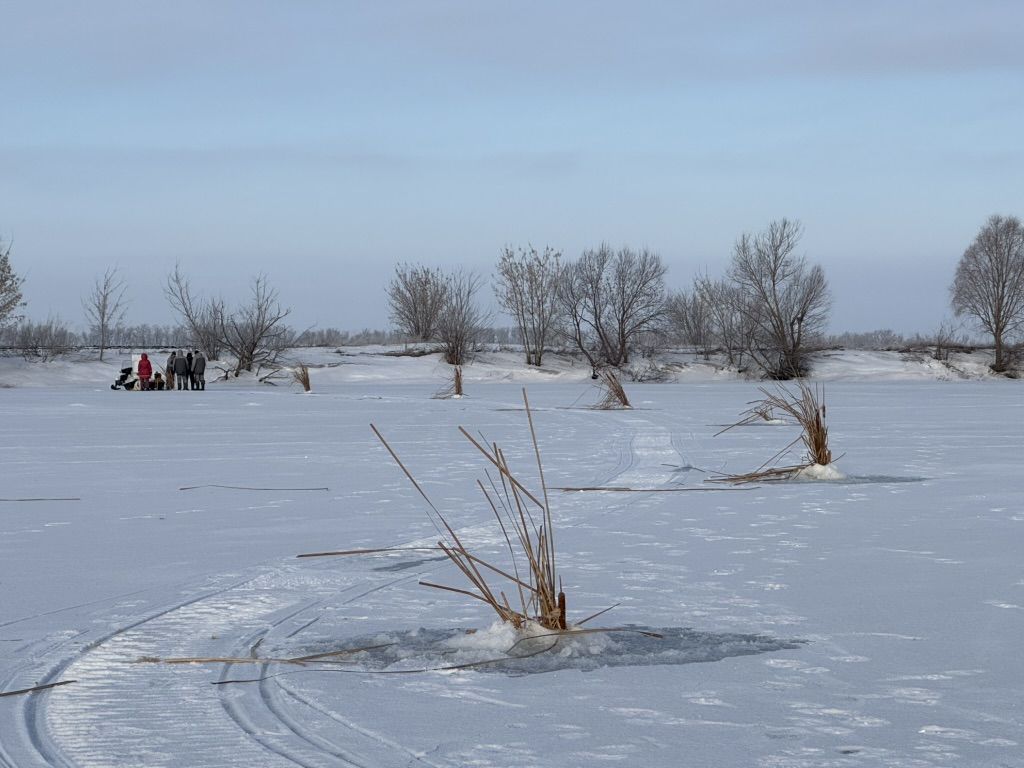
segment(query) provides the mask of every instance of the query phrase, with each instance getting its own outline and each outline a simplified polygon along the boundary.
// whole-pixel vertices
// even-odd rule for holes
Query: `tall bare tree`
[[[243,370],[251,372],[255,368],[275,365],[279,356],[292,342],[293,334],[283,322],[291,310],[280,305],[277,291],[269,286],[266,275],[261,274],[252,279],[250,301],[230,313],[220,312],[220,340],[236,359],[235,376]]]
[[[663,318],[665,295],[664,276],[667,270],[659,255],[646,249],[637,251],[624,247],[615,252],[606,243],[597,248],[585,251],[577,261],[565,265],[559,285],[559,300],[566,319],[565,334],[584,354],[595,368],[600,364],[619,366],[629,362],[630,348],[641,333],[657,329]]]
[[[967,315],[975,320],[982,329],[993,336],[995,348],[995,358],[991,368],[998,372],[1007,370],[1005,347],[1006,339],[1024,326],[1024,229],[1017,218],[994,215],[989,218],[960,260],[951,289],[952,308],[957,316]]]
[[[541,366],[544,349],[558,321],[559,316],[558,287],[561,272],[560,253],[547,246],[541,254],[533,246],[515,251],[508,247],[504,248],[498,262],[494,290],[500,306],[514,318],[524,345],[527,365]]]
[[[117,267],[107,269],[102,277],[96,279],[92,292],[83,301],[83,308],[92,331],[99,345],[99,360],[103,361],[105,350],[109,345],[113,329],[123,321],[127,308],[127,303],[125,299],[126,284],[120,275]]]
[[[447,279],[441,270],[423,266],[398,264],[387,290],[391,322],[412,339],[419,341],[429,341],[434,339],[439,317],[446,299]]]
[[[557,295],[562,323],[556,328],[559,333],[582,353],[591,366],[594,379],[598,378],[598,370],[602,363],[601,351],[591,320],[591,292],[578,263],[568,263],[564,268],[560,276]]]
[[[5,245],[0,239],[0,329],[7,323],[16,322],[21,318],[13,313],[20,307],[24,306],[21,288],[23,281],[14,271],[10,261],[10,244]]]
[[[189,279],[182,273],[180,265],[176,265],[173,273],[168,275],[164,289],[165,296],[174,311],[179,314],[191,337],[190,341],[197,345],[210,360],[219,360],[224,346],[222,332],[225,320],[225,305],[222,299],[205,299],[194,294]]]
[[[452,365],[463,365],[474,350],[479,339],[480,332],[486,320],[486,315],[480,307],[476,297],[483,281],[476,273],[457,270],[445,276],[443,302],[437,318],[435,337],[441,343],[445,361]]]
[[[826,327],[831,300],[828,285],[822,268],[818,265],[810,266],[804,257],[795,253],[803,233],[800,223],[785,218],[771,223],[760,233],[742,235],[735,245],[729,276],[742,292],[741,309],[756,333],[750,351],[771,378],[788,379],[801,376],[805,373],[804,355],[809,342],[822,334]]]

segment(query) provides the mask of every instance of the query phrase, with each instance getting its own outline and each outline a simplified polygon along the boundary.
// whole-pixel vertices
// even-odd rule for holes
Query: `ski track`
[[[347,735],[351,741],[370,741],[369,757],[317,735],[305,715],[295,716],[277,695],[267,694],[265,685],[250,687],[261,692],[257,697],[239,687],[210,685],[219,666],[137,663],[141,657],[247,656],[268,633],[315,609],[320,601],[309,601],[310,594],[352,593],[346,602],[356,601],[372,593],[418,577],[416,573],[380,580],[378,584],[350,583],[353,574],[299,574],[294,567],[284,566],[127,623],[53,664],[39,682],[76,679],[59,697],[26,696],[20,710],[22,745],[0,751],[0,764],[14,766],[44,765],[69,767],[180,765],[177,746],[188,743],[193,766],[260,765],[369,766],[394,764],[394,747],[379,739],[367,739],[354,729]],[[221,665],[220,679],[233,676],[258,676],[268,665]],[[51,657],[69,649],[60,641],[45,650]],[[295,701],[311,711],[313,707],[296,696]],[[313,623],[307,614],[300,626]]]
[[[672,468],[682,463],[681,455],[675,445],[672,433],[666,428],[654,424],[647,419],[639,417],[628,411],[594,411],[608,418],[617,418],[624,428],[625,435],[618,442],[618,461],[609,474],[596,476],[590,484],[596,486],[660,487],[669,483],[672,478]]]

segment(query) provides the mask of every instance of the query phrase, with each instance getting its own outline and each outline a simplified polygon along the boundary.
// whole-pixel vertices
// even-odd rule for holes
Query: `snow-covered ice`
[[[312,372],[313,396],[298,397],[298,387],[213,382],[205,393],[125,393],[109,391],[118,363],[0,368],[3,438],[3,499],[80,499],[0,502],[0,692],[66,679],[78,682],[41,693],[0,698],[0,766],[596,766],[1024,766],[1023,654],[1024,406],[1019,381],[936,380],[905,362],[873,357],[874,375],[861,377],[852,357],[825,360],[830,441],[848,479],[719,489],[704,482],[707,473],[742,471],[774,454],[787,427],[719,429],[757,395],[757,385],[688,367],[672,384],[626,384],[634,411],[593,411],[589,371],[555,359],[547,370],[525,372],[514,358],[492,355],[465,369],[466,399],[431,399],[446,376],[434,358],[323,355]],[[299,552],[431,544],[437,537],[417,494],[368,429],[374,421],[473,550],[500,562],[506,545],[473,483],[483,474],[478,454],[456,431],[460,424],[502,444],[511,461],[533,479],[531,446],[519,393],[526,380],[550,487],[653,487],[662,493],[551,492],[570,622],[619,603],[591,624],[625,631],[520,641],[481,604],[418,585],[420,579],[463,586],[451,565],[434,550],[405,550],[355,557],[298,559]],[[170,665],[139,660],[175,657],[293,657],[350,649],[330,664],[233,663]]]

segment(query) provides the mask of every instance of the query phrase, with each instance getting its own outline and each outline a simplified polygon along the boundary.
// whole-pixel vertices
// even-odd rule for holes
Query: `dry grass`
[[[308,365],[301,363],[292,369],[292,376],[294,381],[302,385],[305,392],[310,392],[311,388],[310,375]]]
[[[510,568],[501,568],[470,552],[457,534],[376,427],[371,428],[428,505],[430,515],[441,537],[438,546],[469,582],[470,589],[422,581],[427,586],[467,596],[485,603],[503,620],[518,628],[534,623],[548,630],[566,630],[566,599],[557,575],[554,532],[540,452],[528,399],[524,388],[523,396],[541,487],[540,497],[530,492],[511,470],[502,449],[498,445],[484,446],[461,426],[460,431],[497,471],[497,480],[488,472],[488,484],[478,481],[478,485],[494,515],[505,539],[511,562]],[[493,586],[500,580],[505,586]]]
[[[779,413],[789,417],[801,428],[801,434],[757,469],[748,473],[718,477],[712,480],[719,482],[740,483],[789,479],[802,470],[814,465],[828,466],[834,460],[828,442],[828,429],[826,423],[826,409],[823,386],[812,387],[800,380],[796,393],[780,384],[773,390],[761,388],[764,398],[753,403],[751,408],[743,413],[744,418],[722,431],[760,420],[767,414]],[[803,463],[790,466],[777,466],[776,463],[801,441],[804,447]]]
[[[741,418],[737,422],[728,425],[714,435],[717,436],[734,428],[758,424],[780,424],[784,422],[775,414],[773,405],[767,401],[768,397],[747,403],[751,406],[740,414]],[[761,392],[768,394],[762,387]]]
[[[592,408],[604,410],[632,408],[624,389],[615,372],[609,369],[600,371],[600,386],[602,393],[602,398]]]

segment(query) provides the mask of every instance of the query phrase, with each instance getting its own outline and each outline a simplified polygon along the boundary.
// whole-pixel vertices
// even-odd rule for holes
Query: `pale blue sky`
[[[834,292],[833,330],[928,331],[947,314],[947,290],[958,257],[989,214],[1024,214],[1024,4],[1017,2],[498,2],[434,0],[384,2],[242,1],[0,1],[0,237],[13,241],[12,262],[23,275],[31,317],[55,313],[81,324],[80,300],[98,273],[119,264],[128,280],[133,323],[170,320],[160,284],[178,260],[197,286],[233,299],[256,272],[266,271],[299,326],[385,327],[383,289],[396,260],[468,266],[488,273],[504,244],[552,245],[570,256],[601,242],[652,247],[670,264],[669,284],[682,288],[697,270],[723,271],[736,236],[784,215],[804,222],[804,253],[824,266]]]

